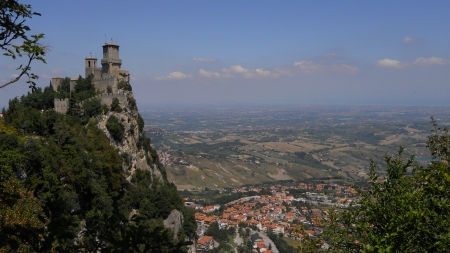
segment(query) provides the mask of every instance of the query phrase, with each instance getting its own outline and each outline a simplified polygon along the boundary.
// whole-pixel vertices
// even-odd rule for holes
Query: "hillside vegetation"
[[[150,139],[140,132],[138,152],[148,154],[147,163],[152,170],[126,171],[133,159],[125,152],[120,152],[110,144],[107,134],[99,128],[102,116],[92,112],[108,112],[109,108],[93,102],[87,108],[79,108],[76,103],[87,94],[93,92],[90,80],[81,78],[75,88],[67,115],[58,114],[51,107],[54,96],[63,96],[62,92],[56,93],[49,87],[9,101],[9,108],[2,111],[4,117],[0,121],[0,251],[41,252],[135,252],[170,252],[185,251],[185,242],[195,231],[195,223],[192,216],[184,209],[182,200],[174,184],[168,182],[163,169],[154,150],[150,144]],[[172,229],[164,228],[164,221],[176,209],[183,214],[184,222],[175,235]],[[114,121],[115,133],[110,133],[116,138],[122,138],[124,133],[120,125],[126,122]],[[127,111],[134,110],[135,104],[121,107]],[[159,177],[154,171],[159,171]],[[117,117],[121,115],[115,112]]]

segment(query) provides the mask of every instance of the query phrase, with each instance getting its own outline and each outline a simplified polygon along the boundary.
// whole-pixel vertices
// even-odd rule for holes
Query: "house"
[[[261,241],[262,242],[257,242],[255,246],[256,246],[257,251],[261,253],[267,251],[267,246],[266,248],[265,242]]]
[[[197,251],[201,252],[202,251],[207,251],[214,248],[214,244],[213,237],[211,236],[202,236],[197,242]]]
[[[221,219],[218,223],[219,229],[226,229],[228,226],[229,220],[227,219]]]

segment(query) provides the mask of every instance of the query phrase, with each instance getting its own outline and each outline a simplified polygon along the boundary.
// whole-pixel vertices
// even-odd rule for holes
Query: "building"
[[[213,237],[211,236],[204,236],[198,240],[197,243],[197,251],[207,251],[214,248],[214,244]]]
[[[120,82],[129,83],[130,79],[129,71],[121,69],[122,61],[119,55],[119,46],[112,41],[103,45],[103,57],[101,60],[101,67],[97,67],[97,58],[91,55],[85,58],[85,78],[90,76],[95,88],[99,94],[108,94],[109,97],[114,96],[119,93],[118,90],[118,85]],[[62,113],[66,113],[69,106],[69,98],[64,99],[55,99],[55,111]],[[54,90],[57,91],[62,82],[63,78],[57,76],[52,79],[52,85]],[[72,78],[70,81],[70,91],[74,90],[78,78]],[[111,105],[106,103],[107,101],[101,98],[103,104]],[[122,95],[122,101],[124,96]]]

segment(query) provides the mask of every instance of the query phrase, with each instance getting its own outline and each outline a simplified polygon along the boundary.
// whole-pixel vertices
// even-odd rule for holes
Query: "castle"
[[[111,41],[111,42],[103,44],[103,57],[101,60],[101,67],[97,67],[97,58],[91,55],[85,58],[85,77],[91,76],[92,83],[94,84],[96,90],[100,93],[105,93],[109,94],[104,96],[100,95],[99,97],[102,101],[102,104],[107,104],[111,99],[113,97],[118,96],[120,100],[124,99],[120,95],[124,96],[122,91],[119,95],[118,88],[118,83],[122,81],[129,84],[130,77],[129,72],[126,70],[121,69],[122,60],[119,57],[119,46]],[[69,98],[64,99],[55,99],[54,103],[56,111],[60,113],[66,113],[69,106]],[[62,82],[63,78],[57,76],[57,77],[52,78],[52,85],[54,90],[57,91]],[[74,90],[78,78],[72,78],[70,81],[70,91]],[[100,98],[105,98],[105,102],[104,100]]]

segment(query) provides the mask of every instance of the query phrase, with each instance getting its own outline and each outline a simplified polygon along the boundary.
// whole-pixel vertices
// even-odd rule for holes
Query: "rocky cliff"
[[[98,126],[106,135],[110,141],[110,144],[124,157],[128,157],[129,162],[125,161],[122,165],[123,169],[128,175],[127,180],[130,181],[131,177],[135,170],[146,170],[151,172],[152,176],[158,178],[161,182],[165,182],[160,169],[157,165],[155,160],[153,164],[148,162],[153,160],[149,151],[145,149],[143,145],[138,145],[139,141],[143,139],[144,134],[139,126],[138,120],[140,116],[136,106],[134,97],[132,91],[124,91],[128,101],[120,103],[121,112],[112,111],[108,112],[100,118]],[[106,126],[108,118],[112,116],[117,117],[124,127],[124,136],[121,140],[116,139],[111,135]]]
[[[138,122],[142,119],[138,111],[132,91],[124,91],[127,98],[126,102],[121,102],[119,111],[111,111],[102,116],[99,120],[98,127],[105,133],[111,144],[118,152],[122,157],[126,157],[128,161],[123,162],[122,167],[127,176],[127,181],[130,182],[133,174],[136,170],[145,170],[150,172],[153,178],[157,178],[160,182],[164,183],[167,179],[163,174],[160,167],[158,158],[151,154],[150,150],[146,150],[145,146],[139,143],[143,141],[150,141],[145,135],[143,131],[143,122]],[[174,237],[175,239],[182,226],[184,218],[182,212],[179,210],[172,210],[171,214],[164,220],[164,226],[173,231]],[[107,126],[108,117],[115,116],[124,127],[124,135],[122,139],[117,139],[108,131]]]

